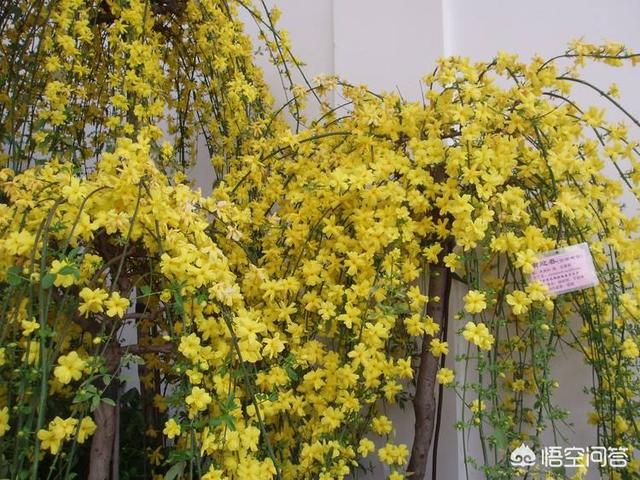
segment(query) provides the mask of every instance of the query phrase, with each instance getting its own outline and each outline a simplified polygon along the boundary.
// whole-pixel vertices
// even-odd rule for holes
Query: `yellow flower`
[[[36,321],[30,321],[24,320],[22,321],[21,322],[21,326],[23,330],[22,335],[26,337],[30,335],[39,328],[39,323]]]
[[[380,435],[384,435],[390,433],[392,429],[393,425],[391,421],[384,415],[381,415],[372,419],[372,427],[374,432]]]
[[[35,236],[27,230],[22,230],[19,232],[11,231],[4,242],[4,247],[9,255],[20,255],[25,256],[30,254],[34,246],[35,240]]]
[[[442,341],[438,339],[432,339],[430,343],[430,351],[433,355],[437,357],[441,355],[447,355],[449,352],[448,343]]]
[[[516,290],[511,293],[506,295],[506,302],[512,307],[512,311],[515,315],[519,315],[523,314],[527,312],[530,304],[531,304],[531,300],[526,293],[522,291]]]
[[[534,268],[534,264],[538,261],[534,251],[530,249],[525,250],[516,253],[515,267],[523,269],[522,270],[525,274],[529,274],[533,272]]]
[[[468,313],[472,314],[476,314],[481,312],[487,307],[486,298],[485,294],[476,290],[470,290],[464,297],[464,308]]]
[[[407,446],[403,444],[395,445],[388,443],[386,445],[378,450],[378,456],[381,461],[389,465],[403,465],[406,461],[409,452]]]
[[[54,285],[60,287],[68,287],[72,285],[76,282],[76,278],[73,273],[66,273],[64,274],[60,273],[61,270],[72,265],[66,260],[61,261],[57,260],[53,260],[50,269],[50,273],[55,274]]]
[[[187,369],[186,372],[187,375],[191,384],[194,385],[199,385],[202,381],[204,376],[203,373],[197,370],[193,369]]]
[[[527,285],[525,289],[529,297],[533,301],[544,301],[548,299],[548,288],[542,282],[538,281],[534,281]]]
[[[200,338],[194,333],[192,333],[187,336],[181,338],[180,343],[178,349],[180,353],[192,361],[196,362],[200,356],[200,352],[202,348],[200,344]]]
[[[488,329],[484,323],[475,324],[474,322],[468,322],[465,326],[463,333],[463,337],[468,341],[476,345],[483,350],[490,350],[495,338],[490,334]]]
[[[173,439],[174,437],[179,436],[181,432],[181,428],[179,424],[172,418],[165,423],[165,429],[164,427],[163,432],[169,439]]]
[[[60,432],[56,431],[51,431],[44,429],[38,431],[37,437],[41,441],[40,445],[43,450],[50,450],[51,454],[55,455],[57,454],[64,439],[64,436],[59,436]]]
[[[589,126],[596,127],[600,126],[602,124],[604,117],[604,110],[593,106],[591,106],[584,112],[582,118]]]
[[[54,375],[59,382],[63,384],[67,384],[74,380],[79,380],[82,376],[82,372],[86,365],[86,362],[79,357],[76,351],[73,351],[66,355],[63,355],[58,358],[58,366],[55,367],[54,371]]]
[[[164,458],[161,451],[162,447],[160,446],[154,450],[148,449],[149,452],[148,455],[149,462],[153,465],[159,466],[162,462],[163,458]]]
[[[199,387],[195,386],[185,400],[190,409],[189,414],[191,418],[199,411],[205,410],[209,404],[212,400],[212,397],[203,389]]]
[[[224,475],[224,472],[212,466],[211,466],[205,475],[203,475],[201,480],[226,480],[228,477]]]
[[[454,272],[459,269],[462,265],[462,263],[458,254],[454,253],[450,253],[444,257],[444,262],[446,267],[452,272]]]
[[[64,419],[60,417],[55,417],[49,424],[47,429],[42,429],[38,431],[37,436],[41,443],[41,448],[44,450],[50,450],[51,454],[55,455],[58,453],[63,441],[70,439],[74,432],[77,424],[77,419],[72,418]]]
[[[91,313],[99,313],[103,312],[103,302],[110,296],[107,292],[100,288],[92,290],[86,287],[80,291],[79,295],[83,300],[78,309],[82,315],[87,316]]]
[[[480,412],[485,410],[486,408],[485,402],[482,401],[478,399],[474,399],[470,406],[470,410],[475,414],[477,414]]]
[[[277,355],[284,350],[286,342],[280,339],[280,333],[275,333],[272,338],[267,338],[263,339],[264,346],[262,350],[262,355],[267,358],[272,358]]]
[[[375,450],[375,444],[371,440],[367,438],[364,438],[360,440],[358,447],[358,453],[363,457],[364,457],[368,456],[371,452]]]
[[[339,426],[341,422],[344,417],[344,413],[339,409],[332,407],[328,407],[322,412],[322,416],[321,425],[325,427],[325,431],[330,432],[334,430]]]
[[[633,339],[627,337],[622,344],[621,349],[622,356],[633,359],[640,357],[640,351],[637,345]]]
[[[119,292],[113,292],[110,298],[104,302],[104,306],[107,308],[106,312],[107,316],[112,317],[122,317],[125,315],[126,311],[130,304],[129,299],[121,297]]]
[[[9,412],[8,407],[4,406],[6,407],[1,408],[0,411],[0,437],[4,436],[5,433],[10,429],[9,422]]]
[[[514,380],[512,384],[512,389],[517,392],[522,391],[524,390],[526,385],[524,380],[522,379],[516,379],[518,380]]]
[[[40,351],[40,342],[33,340],[27,343],[25,354],[22,357],[23,362],[26,359],[29,364],[32,365],[37,363],[39,359]]]
[[[82,418],[79,426],[77,439],[80,444],[85,443],[86,439],[95,433],[97,426],[94,422],[92,418],[88,416]]]
[[[437,374],[436,377],[437,380],[440,384],[447,385],[453,382],[455,377],[454,373],[451,369],[444,367],[439,369]]]

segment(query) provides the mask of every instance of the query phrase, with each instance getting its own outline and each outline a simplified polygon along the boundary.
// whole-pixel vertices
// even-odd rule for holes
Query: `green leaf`
[[[80,273],[78,268],[74,265],[66,265],[57,272],[61,275],[73,275],[77,278],[78,278]]]
[[[236,430],[235,424],[233,419],[230,415],[226,414],[225,414],[223,415],[222,415],[221,419],[224,424],[226,424],[229,429],[229,430],[234,431]]]
[[[77,391],[73,401],[74,404],[83,402],[91,398],[92,399],[98,397],[99,399],[99,395],[97,389],[94,385],[90,384],[82,387]]]
[[[192,451],[188,450],[187,451],[181,450],[171,450],[168,454],[167,464],[183,462],[190,461],[194,456]]]
[[[98,407],[100,403],[100,397],[96,395],[91,398],[91,404],[90,408],[91,412],[95,411]]]
[[[285,369],[286,372],[289,377],[292,381],[296,381],[299,379],[299,375],[297,373],[292,367],[288,366],[286,366]]]
[[[116,405],[114,400],[106,397],[101,399],[102,403],[104,403],[110,406],[116,407],[114,406]]]
[[[504,449],[506,448],[508,444],[507,439],[505,433],[502,428],[496,428],[494,435],[496,446],[499,449]]]
[[[183,461],[172,466],[167,472],[164,477],[164,480],[174,480],[178,478],[182,475],[184,471],[186,466],[186,462]]]
[[[140,289],[142,293],[143,296],[147,296],[151,295],[151,287],[148,285],[143,285]]]
[[[47,289],[51,287],[53,285],[57,275],[49,272],[41,279],[41,284],[42,288]]]
[[[16,286],[20,284],[24,279],[22,276],[22,269],[19,267],[14,265],[9,268],[7,272],[7,282],[12,286]]]

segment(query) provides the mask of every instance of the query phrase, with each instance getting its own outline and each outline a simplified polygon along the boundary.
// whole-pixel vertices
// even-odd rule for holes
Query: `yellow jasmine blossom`
[[[470,406],[470,410],[475,414],[477,414],[480,412],[485,410],[486,408],[485,402],[479,399],[474,399],[476,400],[473,400]]]
[[[476,314],[482,312],[487,306],[485,293],[475,290],[470,290],[464,297],[464,310],[471,314]]]
[[[381,415],[376,417],[372,421],[372,427],[375,433],[380,435],[384,435],[390,433],[392,429],[393,425],[391,421],[385,415]]]
[[[395,445],[388,442],[386,445],[378,450],[378,456],[381,461],[389,465],[403,465],[406,461],[409,452],[407,446],[404,444]]]
[[[119,292],[113,292],[108,300],[104,301],[104,305],[107,309],[106,312],[107,316],[112,317],[123,317],[128,309],[130,303],[129,299],[121,297]]]
[[[26,337],[30,335],[40,327],[38,326],[40,326],[38,322],[33,320],[32,321],[24,320],[22,321],[21,322],[21,326],[23,330],[22,335]]]
[[[454,272],[462,267],[462,263],[459,255],[455,253],[450,253],[444,257],[444,261],[445,265],[450,271]]]
[[[51,454],[56,455],[58,452],[64,439],[64,435],[60,436],[60,432],[58,430],[54,431],[43,429],[38,431],[37,437],[41,441],[40,445],[43,450],[50,450]]]
[[[104,290],[100,288],[93,290],[87,287],[85,287],[80,291],[79,296],[83,300],[78,309],[82,315],[87,316],[91,313],[99,313],[103,312],[103,306],[104,302],[110,295]]]
[[[262,350],[263,356],[267,358],[272,358],[276,356],[284,350],[286,342],[280,339],[280,333],[275,333],[272,338],[267,338],[263,339],[264,346]]]
[[[179,352],[187,358],[193,361],[197,361],[200,354],[202,348],[200,344],[200,338],[194,333],[192,333],[187,336],[182,337],[178,348]]]
[[[10,429],[9,424],[9,412],[8,407],[4,406],[6,407],[1,408],[0,411],[0,437],[4,436],[5,433]]]
[[[517,392],[522,391],[524,390],[526,385],[524,380],[522,379],[516,379],[518,380],[514,380],[512,384],[512,389]]]
[[[640,357],[640,351],[635,341],[630,338],[626,338],[622,344],[621,349],[622,356],[633,359]]]
[[[5,250],[11,255],[20,255],[25,256],[30,254],[35,242],[35,235],[26,230],[22,230],[19,232],[12,231],[7,237],[4,243]]]
[[[71,418],[63,419],[60,417],[55,417],[49,424],[47,429],[42,429],[38,431],[37,435],[41,442],[41,448],[44,450],[50,450],[51,454],[55,455],[59,452],[62,442],[70,439],[74,432],[77,424],[77,419]]]
[[[79,427],[77,439],[80,444],[85,443],[86,439],[95,433],[97,426],[89,415],[81,419]]]
[[[538,281],[534,281],[527,285],[525,289],[529,297],[532,301],[544,301],[548,299],[548,288],[542,282]]]
[[[534,251],[530,249],[525,250],[516,253],[515,267],[523,269],[522,270],[525,274],[529,274],[533,272],[535,263],[537,262],[537,258]]]
[[[490,350],[495,338],[490,334],[488,329],[484,323],[475,324],[474,322],[468,322],[465,326],[463,333],[463,337],[468,341],[476,345],[483,350]]]
[[[159,466],[162,462],[163,458],[164,458],[161,451],[162,447],[160,446],[153,450],[149,449],[148,450],[149,453],[147,455],[148,458],[150,463],[154,465]]]
[[[54,375],[59,382],[63,384],[67,384],[74,380],[79,380],[82,376],[82,372],[86,365],[86,362],[80,358],[76,351],[73,351],[66,355],[63,355],[58,358],[58,366],[55,367],[54,371]]]
[[[181,432],[181,428],[179,424],[172,418],[165,423],[165,429],[164,427],[163,432],[169,439],[173,439],[174,437],[179,436]]]
[[[205,475],[202,476],[202,480],[226,480],[228,477],[224,475],[224,472],[211,466],[210,468]]]
[[[442,341],[438,339],[432,339],[430,343],[430,351],[433,355],[437,357],[441,355],[447,355],[449,352],[448,343]]]
[[[444,367],[439,369],[437,374],[436,377],[437,380],[440,384],[447,385],[453,382],[455,377],[454,373],[451,369]]]
[[[371,452],[375,450],[375,446],[374,442],[367,438],[362,438],[359,443],[358,448],[358,453],[363,457],[364,457],[368,456]]]
[[[60,271],[61,270],[72,265],[66,260],[61,261],[57,260],[53,260],[50,269],[50,273],[55,274],[56,276],[54,281],[54,285],[60,287],[68,287],[74,284],[76,280],[75,276],[71,273],[61,274]]]
[[[522,291],[516,290],[511,293],[506,295],[506,301],[512,308],[512,312],[516,315],[520,315],[526,313],[531,303],[531,299],[526,293]]]
[[[194,385],[190,394],[185,399],[185,401],[189,407],[190,411],[189,412],[190,418],[194,415],[199,411],[204,411],[212,400],[212,397],[203,389]]]

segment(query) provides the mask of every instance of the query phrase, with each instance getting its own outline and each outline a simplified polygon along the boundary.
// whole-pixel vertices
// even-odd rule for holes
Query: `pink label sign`
[[[539,254],[540,259],[534,266],[534,270],[531,276],[531,280],[537,280],[546,285],[551,294],[560,294],[592,287],[599,283],[591,254],[587,243],[582,243]]]

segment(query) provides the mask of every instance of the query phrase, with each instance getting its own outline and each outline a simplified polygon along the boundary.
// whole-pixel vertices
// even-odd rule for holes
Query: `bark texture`
[[[102,402],[94,412],[94,419],[97,428],[92,438],[90,454],[90,459],[88,480],[112,480],[112,471],[117,475],[118,470],[113,468],[114,458],[114,450],[118,449],[116,442],[116,434],[118,426],[117,407]],[[121,354],[120,347],[115,342],[105,350],[106,363],[110,373],[115,373],[120,362]],[[114,377],[104,392],[104,398],[109,398],[115,403],[118,399],[119,380]],[[119,456],[115,455],[116,462]]]
[[[110,480],[114,441],[116,432],[116,407],[101,403],[96,410],[94,415],[97,428],[92,440],[90,456],[90,467],[88,480]]]
[[[425,333],[422,340],[420,360],[416,381],[416,391],[413,402],[415,417],[414,438],[410,461],[408,467],[412,480],[421,480],[425,479],[429,454],[431,447],[436,417],[436,398],[435,394],[436,376],[439,366],[439,360],[430,353],[429,348],[430,343],[433,337]],[[438,262],[428,266],[429,280],[427,293],[430,299],[425,312],[441,327],[441,334],[446,314],[449,282],[450,271],[444,264],[443,257],[452,250],[448,247],[441,252]],[[438,303],[430,300],[435,297],[439,297]]]

